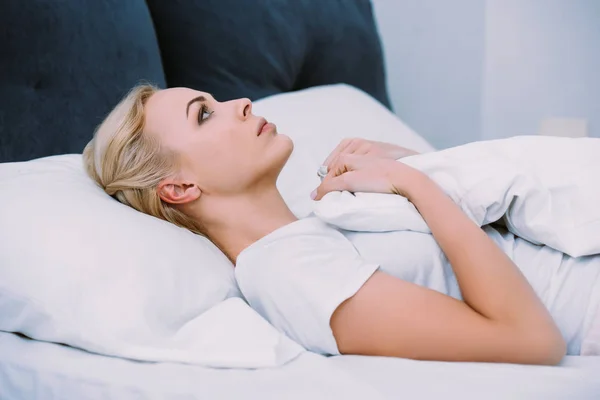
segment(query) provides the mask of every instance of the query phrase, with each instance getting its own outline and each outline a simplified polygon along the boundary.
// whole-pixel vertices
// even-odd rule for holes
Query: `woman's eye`
[[[201,109],[199,110],[198,117],[198,123],[200,124],[206,120],[213,112],[208,109],[205,105],[202,105]]]

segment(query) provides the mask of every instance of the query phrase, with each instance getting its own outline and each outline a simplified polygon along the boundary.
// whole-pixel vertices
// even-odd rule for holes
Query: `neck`
[[[276,187],[273,185],[250,193],[246,193],[242,195],[228,196],[207,195],[196,206],[191,215],[201,220],[207,235],[214,244],[235,264],[240,253],[246,248],[263,237],[283,226],[293,222],[297,219],[286,204]]]

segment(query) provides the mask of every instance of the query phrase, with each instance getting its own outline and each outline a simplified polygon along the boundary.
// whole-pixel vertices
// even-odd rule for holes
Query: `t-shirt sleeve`
[[[377,264],[368,263],[362,258],[349,240],[337,230],[316,219],[307,221],[301,221],[291,229],[286,230],[271,240],[258,243],[238,258],[236,277],[241,291],[251,306],[277,328],[310,351],[326,355],[338,355],[339,351],[330,326],[330,320],[333,313],[341,303],[354,295],[378,268]]]

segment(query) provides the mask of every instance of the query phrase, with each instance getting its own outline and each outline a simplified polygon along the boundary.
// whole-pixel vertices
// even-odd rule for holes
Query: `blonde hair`
[[[160,182],[175,172],[175,156],[161,147],[159,141],[151,135],[145,134],[144,130],[145,118],[145,105],[149,98],[160,89],[150,84],[141,84],[134,87],[117,105],[97,128],[92,139],[86,146],[83,152],[83,161],[87,173],[105,192],[119,201],[137,210],[187,229],[195,233],[203,235],[203,228],[199,223],[160,198],[157,188]]]

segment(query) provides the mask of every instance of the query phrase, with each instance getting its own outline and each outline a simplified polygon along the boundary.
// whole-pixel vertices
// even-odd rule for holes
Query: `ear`
[[[200,197],[202,193],[199,187],[195,183],[172,180],[164,180],[159,184],[157,189],[161,200],[171,204],[185,204],[196,200]]]

